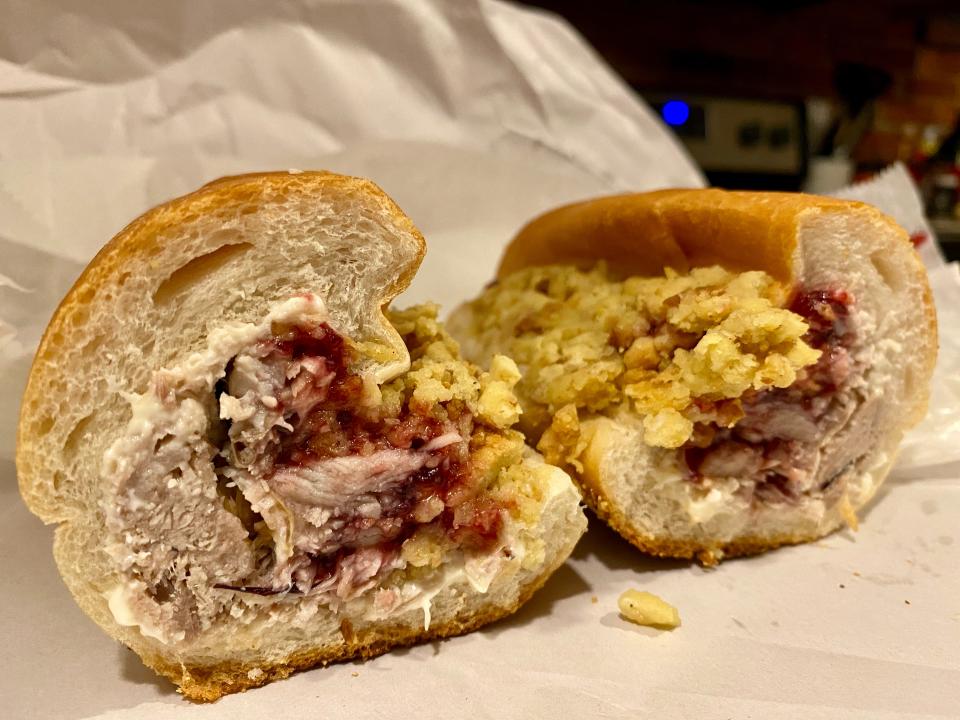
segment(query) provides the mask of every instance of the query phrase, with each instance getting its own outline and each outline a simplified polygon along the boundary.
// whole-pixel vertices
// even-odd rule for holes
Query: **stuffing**
[[[809,327],[802,317],[782,307],[790,293],[763,271],[736,273],[717,266],[696,268],[684,275],[667,269],[662,276],[616,279],[602,263],[590,271],[557,265],[524,269],[496,283],[473,302],[470,334],[478,338],[481,347],[494,347],[515,359],[523,375],[515,387],[522,404],[521,428],[536,441],[549,460],[571,462],[582,443],[576,428],[578,413],[608,414],[626,407],[641,417],[647,445],[677,449],[703,433],[704,426],[732,427],[743,415],[739,400],[746,392],[791,386],[803,369],[816,363],[821,353],[803,342]]]

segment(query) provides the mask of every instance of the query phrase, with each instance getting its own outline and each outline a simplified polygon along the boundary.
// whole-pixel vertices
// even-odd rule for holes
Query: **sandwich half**
[[[817,539],[844,525],[856,526],[856,511],[869,501],[890,469],[903,433],[924,415],[937,346],[936,319],[925,272],[904,231],[880,212],[864,204],[802,195],[711,190],[664,191],[602,198],[562,207],[533,220],[509,243],[494,282],[476,299],[457,310],[448,325],[469,359],[482,364],[499,352],[515,358],[524,377],[516,387],[524,412],[520,425],[532,444],[575,476],[594,512],[644,552],[716,563],[719,559]]]
[[[415,274],[425,251],[424,239],[398,207],[371,182],[324,172],[255,174],[223,179],[144,214],[115,237],[92,261],[56,311],[39,347],[22,404],[16,459],[21,493],[30,509],[47,523],[56,523],[54,554],[59,570],[81,609],[192,700],[210,700],[331,661],[374,655],[398,646],[469,631],[515,611],[565,559],[586,527],[577,490],[565,472],[544,463],[513,427],[521,410],[512,388],[520,377],[512,361],[498,356],[487,373],[464,361],[430,305],[399,311],[385,309]]]

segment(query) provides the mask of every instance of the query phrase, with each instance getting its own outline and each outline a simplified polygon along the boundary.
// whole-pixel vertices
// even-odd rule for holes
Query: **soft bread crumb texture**
[[[642,418],[647,445],[675,449],[693,438],[701,426],[731,427],[743,415],[738,399],[747,391],[792,385],[799,370],[816,362],[820,354],[801,339],[809,328],[800,316],[782,308],[790,290],[762,271],[736,273],[717,266],[698,268],[681,275],[667,268],[661,276],[615,279],[602,263],[587,271],[568,266],[533,267],[518,271],[485,291],[472,305],[473,333],[485,347],[497,347],[516,360],[524,374],[517,387],[526,414],[520,421],[551,462],[565,462],[575,467],[584,443],[579,431],[578,413],[609,413],[625,403]]]
[[[659,597],[649,592],[630,589],[620,595],[618,599],[618,605],[621,615],[626,619],[636,624],[664,629],[673,629],[681,625],[679,613],[677,609]]]
[[[191,701],[197,703],[213,702],[228,694],[241,692],[284,679],[299,671],[326,666],[332,663],[358,659],[367,660],[395,649],[469,633],[514,613],[533,596],[565,559],[568,552],[533,574],[521,573],[504,583],[508,587],[498,590],[496,597],[483,601],[462,591],[446,600],[449,604],[463,607],[453,618],[432,624],[428,631],[418,623],[388,623],[354,633],[345,628],[339,640],[291,654],[279,662],[265,662],[261,673],[252,678],[243,662],[233,658],[219,664],[189,665],[170,662],[161,656],[149,654],[142,658],[149,667],[178,684],[178,692]],[[556,528],[558,533],[571,533],[568,523]],[[580,537],[581,527],[576,533],[576,539]],[[574,541],[569,541],[570,551]]]

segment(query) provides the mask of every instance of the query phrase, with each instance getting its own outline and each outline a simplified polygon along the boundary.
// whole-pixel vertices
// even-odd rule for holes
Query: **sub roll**
[[[150,211],[127,227],[98,253],[58,308],[39,347],[22,404],[16,462],[21,492],[32,512],[56,526],[54,552],[58,568],[77,602],[90,617],[193,700],[210,700],[331,661],[374,655],[398,646],[469,631],[515,611],[565,559],[586,527],[577,491],[565,472],[544,463],[514,428],[521,409],[512,389],[520,376],[512,360],[496,356],[486,373],[464,360],[430,304],[399,311],[385,308],[409,283],[426,252],[423,237],[395,204],[371,182],[327,173],[307,172],[228,177]]]
[[[575,476],[594,512],[645,553],[715,562],[719,559],[817,539],[844,525],[856,526],[856,511],[871,499],[892,465],[903,433],[924,415],[937,344],[935,313],[925,272],[904,231],[880,212],[864,204],[802,195],[711,190],[665,191],[603,198],[562,207],[533,220],[508,244],[492,286],[456,312],[449,325],[469,359],[482,364],[501,352],[515,359],[523,376],[516,389],[524,411],[520,425],[531,443]]]

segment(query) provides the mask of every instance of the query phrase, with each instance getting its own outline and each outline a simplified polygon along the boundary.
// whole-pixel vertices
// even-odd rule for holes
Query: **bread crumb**
[[[352,678],[353,677],[359,677],[359,673],[355,671],[351,673]]]
[[[490,371],[480,376],[481,391],[477,404],[478,415],[487,420],[496,428],[507,428],[517,423],[521,414],[520,404],[512,390],[521,378],[519,370],[513,360],[503,355],[495,355],[491,363]]]
[[[719,548],[709,548],[699,551],[697,554],[698,561],[706,568],[712,568],[717,566],[724,556],[723,550]]]
[[[857,516],[853,506],[850,501],[846,493],[838,504],[838,511],[850,529],[854,531],[858,531],[859,525]]]
[[[597,604],[598,602],[598,597],[595,595],[591,597],[591,603],[593,604]]]
[[[578,459],[588,445],[587,441],[581,434],[577,409],[575,404],[568,404],[561,408],[555,413],[551,424],[540,439],[537,448],[544,456],[548,463],[555,464],[561,466],[569,464],[580,473],[583,469],[583,465]]]
[[[618,605],[621,615],[626,619],[637,624],[665,629],[672,629],[678,627],[681,623],[679,613],[676,608],[657,596],[645,591],[630,589],[621,594],[618,600]]]

